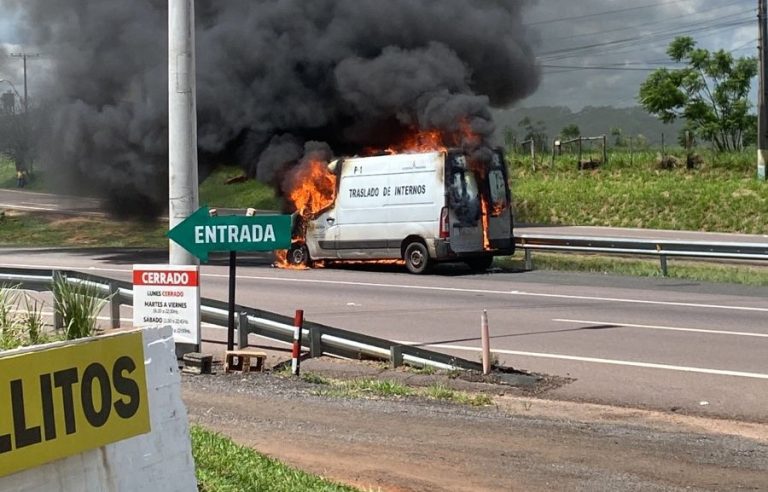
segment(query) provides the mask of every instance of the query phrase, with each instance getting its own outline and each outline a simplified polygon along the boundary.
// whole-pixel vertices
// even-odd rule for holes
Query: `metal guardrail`
[[[372,358],[392,361],[396,366],[405,363],[417,366],[429,366],[441,369],[483,370],[481,364],[460,358],[410,345],[401,345],[388,340],[328,326],[305,320],[302,336],[311,357],[326,355],[355,359]],[[34,269],[18,269],[0,268],[0,285],[18,286],[23,289],[38,291],[51,291],[55,274],[62,275],[69,282],[87,282],[102,292],[109,301],[111,328],[120,328],[120,309],[122,305],[133,306],[133,287],[131,283],[69,270]],[[236,306],[236,327],[238,331],[238,346],[242,348],[248,346],[248,335],[253,334],[269,339],[292,344],[294,331],[293,318],[249,307]],[[213,325],[227,327],[229,317],[228,302],[202,298],[201,303],[201,321]],[[60,329],[61,323],[54,311],[54,326]]]
[[[516,236],[516,248],[523,249],[525,256],[525,269],[533,270],[533,251],[560,251],[628,255],[646,255],[659,257],[661,271],[665,277],[668,273],[667,257],[684,257],[702,260],[719,260],[768,261],[768,243],[706,242],[694,241],[647,239],[552,235],[528,234],[524,233]]]

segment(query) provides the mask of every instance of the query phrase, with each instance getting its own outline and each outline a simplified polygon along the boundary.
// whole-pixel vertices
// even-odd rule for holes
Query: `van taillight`
[[[441,239],[445,239],[449,238],[450,234],[449,227],[449,215],[447,207],[443,207],[441,211],[440,220],[440,227],[439,236]]]

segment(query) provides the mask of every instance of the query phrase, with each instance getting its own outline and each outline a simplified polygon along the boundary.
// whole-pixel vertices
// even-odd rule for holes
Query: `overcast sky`
[[[566,105],[576,109],[589,105],[607,105],[622,106],[635,105],[640,83],[651,73],[646,69],[672,65],[664,50],[676,36],[691,35],[702,48],[733,50],[734,56],[757,56],[757,2],[753,0],[640,0],[631,3],[624,0],[539,0],[527,16],[527,24],[538,32],[537,54],[543,69],[542,84],[535,95],[522,102],[523,106],[546,105]],[[605,67],[609,69],[591,69],[586,67]]]
[[[636,105],[639,86],[654,67],[671,66],[665,51],[670,41],[680,34],[693,36],[703,48],[733,50],[734,56],[757,56],[756,0],[637,0],[631,3],[624,0],[535,0],[526,21],[537,36],[536,51],[543,69],[542,83],[536,94],[522,102],[522,106],[550,105],[555,106],[569,106],[576,111],[586,105],[600,105],[627,106]],[[11,44],[21,43],[13,31],[13,18],[6,16],[0,20],[0,43]],[[21,74],[0,74],[0,78],[16,78]],[[756,101],[756,81],[753,85],[753,95]]]

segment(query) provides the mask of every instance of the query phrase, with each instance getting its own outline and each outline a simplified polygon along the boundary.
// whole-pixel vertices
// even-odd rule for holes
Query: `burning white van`
[[[489,151],[481,158],[472,158],[458,151],[440,151],[339,159],[328,164],[328,169],[336,178],[335,198],[329,206],[308,217],[297,216],[294,226],[294,243],[287,256],[288,263],[295,265],[310,265],[315,261],[346,261],[403,260],[410,273],[425,273],[435,262],[462,261],[478,272],[487,269],[496,255],[509,255],[514,252],[513,219],[507,172],[502,151]]]

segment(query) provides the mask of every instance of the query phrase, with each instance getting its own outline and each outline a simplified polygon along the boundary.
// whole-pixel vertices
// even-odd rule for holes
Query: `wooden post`
[[[606,165],[608,161],[607,152],[607,135],[604,134],[602,137],[603,143],[603,165]]]
[[[556,145],[557,139],[553,139],[552,149],[551,160],[551,168],[554,168],[555,163],[556,149]]]
[[[530,142],[530,147],[531,161],[532,169],[535,173],[536,167],[535,144],[535,141],[532,137],[529,142]]]
[[[578,137],[578,168],[581,169],[582,157],[582,137]]]
[[[632,137],[630,136],[628,141],[629,143],[630,160],[630,164],[632,167],[633,163],[633,152]]]

